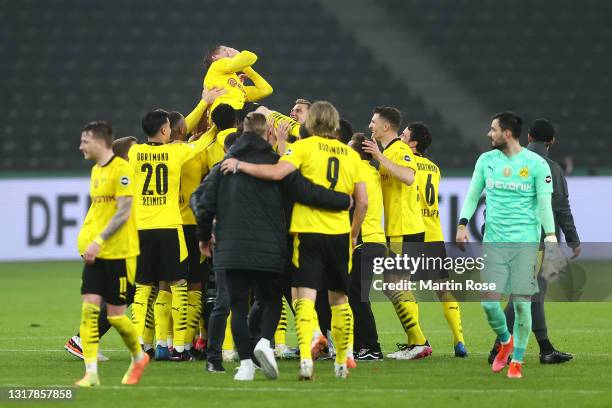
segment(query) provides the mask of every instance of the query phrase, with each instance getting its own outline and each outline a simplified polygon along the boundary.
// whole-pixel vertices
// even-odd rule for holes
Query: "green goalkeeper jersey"
[[[477,161],[472,178],[469,192],[460,217],[469,219],[475,210],[476,204],[467,202],[477,200],[484,189],[486,194],[486,226],[483,242],[540,242],[542,224],[538,204],[538,196],[550,196],[553,188],[550,168],[546,161],[539,155],[523,148],[520,152],[511,157],[506,156],[502,151],[496,149],[482,154]]]

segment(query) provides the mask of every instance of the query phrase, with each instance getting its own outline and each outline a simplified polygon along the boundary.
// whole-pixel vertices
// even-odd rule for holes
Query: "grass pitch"
[[[152,362],[139,385],[134,387],[120,385],[121,378],[128,365],[129,357],[118,335],[111,330],[101,341],[101,350],[112,359],[99,365],[102,387],[76,391],[74,401],[67,403],[80,407],[162,407],[181,406],[318,407],[331,406],[500,407],[552,406],[557,407],[595,407],[612,406],[612,323],[612,303],[551,303],[547,305],[550,338],[558,349],[574,353],[574,361],[563,365],[545,366],[539,364],[535,339],[531,337],[522,380],[509,380],[504,375],[492,374],[486,360],[493,337],[478,303],[462,303],[463,327],[470,356],[466,359],[453,358],[451,335],[438,303],[420,303],[420,312],[423,329],[434,350],[432,357],[419,361],[390,361],[359,364],[346,381],[334,379],[332,361],[315,362],[316,382],[298,382],[296,361],[280,361],[280,379],[271,382],[258,373],[254,382],[245,384],[232,380],[235,364],[224,364],[229,373],[216,375],[203,372],[203,362]],[[79,292],[81,264],[73,262],[0,264],[0,388],[15,386],[69,386],[83,375],[83,363],[62,350],[64,342],[78,330],[80,310]],[[395,343],[406,340],[390,304],[381,302],[374,304],[381,344],[386,353],[395,350]],[[296,345],[293,325],[290,321],[287,343]],[[0,406],[29,406],[25,402],[14,405],[6,400],[0,401]],[[34,407],[57,402],[31,402]]]

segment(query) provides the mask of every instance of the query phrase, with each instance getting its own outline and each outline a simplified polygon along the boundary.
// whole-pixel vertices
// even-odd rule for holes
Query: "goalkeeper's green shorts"
[[[483,283],[495,284],[494,292],[506,295],[532,295],[539,292],[537,280],[537,275],[539,271],[541,262],[541,254],[539,250],[539,243],[484,243],[483,247],[484,267],[481,272],[481,279]]]

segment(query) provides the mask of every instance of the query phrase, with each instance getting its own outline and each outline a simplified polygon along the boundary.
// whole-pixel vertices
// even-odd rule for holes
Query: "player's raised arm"
[[[257,61],[257,55],[252,52],[245,50],[239,52],[233,53],[236,51],[230,48],[229,49],[229,57],[218,59],[212,66],[211,64],[211,69],[221,72],[226,73],[239,72],[252,65]]]
[[[415,170],[412,168],[407,166],[403,166],[393,162],[381,152],[376,142],[371,140],[365,140],[363,143],[363,150],[367,153],[371,154],[373,158],[379,162],[381,166],[385,167],[394,178],[409,186],[413,184],[415,180]]]
[[[244,74],[252,81],[254,85],[250,86],[245,86],[245,91],[247,92],[247,96],[246,100],[254,102],[262,99],[272,94],[273,90],[272,86],[259,74],[251,67],[249,66],[243,69]]]
[[[194,109],[190,114],[185,117],[185,121],[187,128],[186,134],[191,133],[197,126],[200,121],[202,116],[207,108],[212,105],[217,98],[222,95],[228,93],[224,88],[214,87],[209,89],[204,88],[202,92],[202,98]]]
[[[459,225],[457,229],[456,242],[462,246],[468,239],[466,226],[476,209],[481,195],[485,185],[483,170],[483,156],[481,156],[476,163],[468,192],[464,201],[460,215]]]

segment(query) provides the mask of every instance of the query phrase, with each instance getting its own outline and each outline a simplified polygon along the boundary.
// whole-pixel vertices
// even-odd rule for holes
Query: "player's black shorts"
[[[133,270],[136,266],[136,257],[125,259],[106,259],[96,258],[93,264],[85,264],[83,270],[82,277],[81,294],[96,294],[101,296],[106,303],[113,305],[125,305],[131,302],[131,296],[133,299],[133,282],[130,282],[129,276],[133,274]]]
[[[182,228],[170,228],[166,229],[161,229],[139,230],[140,248],[140,253],[136,277],[136,282],[142,284],[147,284],[156,283],[160,281],[172,282],[187,278],[187,262],[181,262],[182,253],[181,245],[185,251],[185,245]]]
[[[199,241],[197,235],[197,225],[183,225],[183,230],[188,253],[187,263],[188,265],[188,270],[187,279],[188,283],[206,283],[211,267],[211,262],[207,259],[201,263],[201,254],[199,248]]]
[[[387,242],[389,249],[389,256],[394,257],[397,255],[403,257],[418,258],[423,256],[423,245],[425,237],[425,232],[407,235],[387,237]],[[388,270],[384,273],[394,275],[403,279],[413,279],[413,275],[417,272],[411,267],[405,269],[403,266],[393,270]],[[403,261],[401,265],[408,265]]]
[[[437,242],[425,242],[423,245],[423,250],[425,267],[418,269],[416,273],[412,276],[411,280],[444,280],[449,278],[449,272],[444,267],[444,261],[446,257],[446,251],[445,244],[442,240]]]
[[[351,253],[350,234],[331,235],[312,233],[299,233],[294,237],[292,286],[316,289],[325,288],[329,290],[348,293],[348,289],[350,285],[349,273],[351,269]]]

